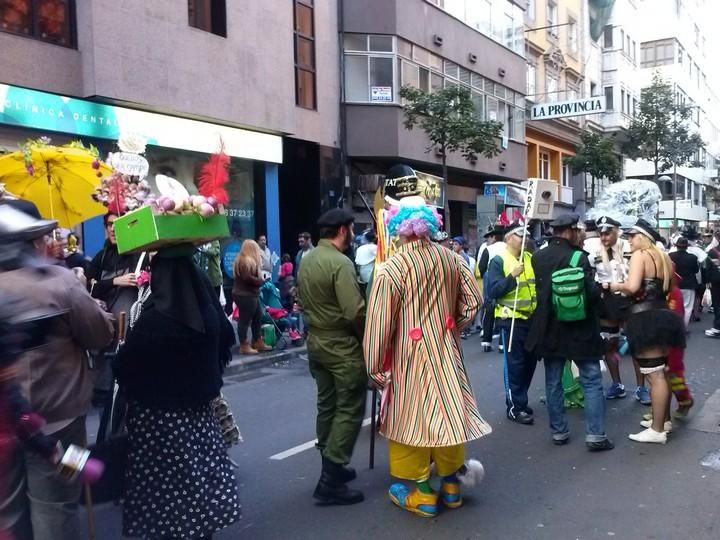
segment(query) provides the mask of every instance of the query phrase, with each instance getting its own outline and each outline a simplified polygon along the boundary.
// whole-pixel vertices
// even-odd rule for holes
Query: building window
[[[626,113],[625,102],[625,92],[622,88],[620,92],[621,109],[622,113]]]
[[[613,47],[613,26],[608,25],[604,27],[604,48],[608,49]]]
[[[528,63],[527,68],[527,78],[526,93],[529,99],[535,100],[536,89],[537,73],[537,68],[534,64]]]
[[[553,102],[558,100],[558,79],[547,72],[546,77],[546,97],[545,101]]]
[[[539,175],[541,179],[550,179],[550,155],[548,152],[540,151],[539,154],[539,165],[538,169]]]
[[[569,164],[563,164],[562,173],[562,186],[566,187],[570,187],[571,173],[571,168]]]
[[[631,37],[628,35],[626,35],[626,53],[628,57],[631,57],[632,55],[631,42]]]
[[[189,25],[195,28],[209,32],[219,36],[227,37],[226,22],[226,4],[225,0],[188,0],[188,9]]]
[[[614,110],[614,87],[610,86],[604,88],[606,100],[606,108],[609,112]]]
[[[620,48],[624,48],[625,36],[625,32],[621,28],[620,33]]]
[[[631,105],[631,96],[630,92],[626,92],[626,114],[630,115],[632,114]]]
[[[527,0],[526,16],[529,20],[534,21],[536,17],[536,0]]]
[[[696,25],[694,25],[694,26],[695,46],[699,48],[700,46],[700,31],[698,26]]]
[[[307,109],[316,110],[317,106],[316,93],[316,72],[315,49],[314,20],[314,13],[313,0],[294,0],[294,24],[295,60],[296,105]]]
[[[633,98],[633,109],[632,113],[634,117],[637,113],[638,102],[636,98]]]
[[[74,46],[74,0],[0,0],[0,30],[21,35],[56,44],[70,47]]]
[[[633,40],[632,43],[632,59],[634,63],[637,61],[637,44],[635,40]]]
[[[667,39],[658,41],[646,42],[641,44],[641,68],[656,67],[673,64],[675,60],[675,39]]]
[[[578,34],[577,23],[574,19],[570,18],[568,20],[567,33],[567,38],[568,42],[567,44],[569,52],[574,55],[578,52]]]
[[[681,14],[682,4],[682,0],[675,0],[675,8],[676,14],[679,18]]]
[[[558,10],[557,5],[554,0],[548,0],[547,5],[546,13],[547,17],[547,21],[546,26],[548,26],[547,31],[551,36],[557,38],[558,36],[558,30],[557,26],[558,22]]]

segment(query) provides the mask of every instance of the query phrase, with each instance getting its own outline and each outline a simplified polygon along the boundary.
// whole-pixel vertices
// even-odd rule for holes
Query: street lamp
[[[658,182],[672,182],[673,211],[673,232],[677,232],[678,225],[677,222],[677,186],[676,179],[677,181],[676,166],[674,169],[672,180],[669,176],[665,175],[658,178]]]

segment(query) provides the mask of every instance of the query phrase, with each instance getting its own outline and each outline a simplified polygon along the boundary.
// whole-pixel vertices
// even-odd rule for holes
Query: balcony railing
[[[574,191],[573,187],[565,186],[558,184],[558,190],[557,201],[563,204],[574,205]]]

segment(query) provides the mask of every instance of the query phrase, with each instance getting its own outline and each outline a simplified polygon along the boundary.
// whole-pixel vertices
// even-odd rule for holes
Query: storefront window
[[[0,30],[19,34],[64,46],[73,46],[73,26],[72,15],[74,2],[70,0],[0,0]]]
[[[231,237],[238,239],[254,238],[256,233],[255,222],[254,182],[253,161],[233,157],[231,160],[227,188],[229,199],[229,203],[226,208]],[[197,183],[201,168],[209,160],[207,154],[164,148],[148,146],[146,156],[150,165],[149,180],[154,189],[154,178],[156,174],[163,174],[174,178],[186,187],[191,194],[197,193]]]

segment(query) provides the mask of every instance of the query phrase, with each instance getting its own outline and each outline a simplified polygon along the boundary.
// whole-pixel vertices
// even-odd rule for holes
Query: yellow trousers
[[[429,479],[431,463],[434,463],[437,474],[442,477],[451,475],[458,471],[465,461],[465,450],[464,445],[460,445],[444,447],[415,447],[389,440],[389,456],[390,474],[394,477],[414,481],[423,481]]]

